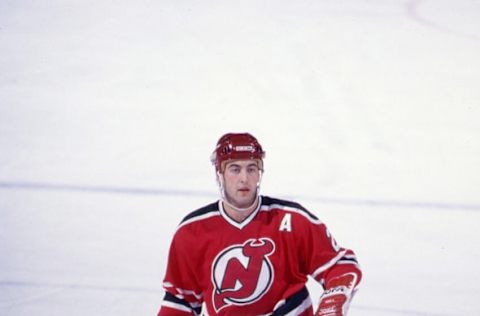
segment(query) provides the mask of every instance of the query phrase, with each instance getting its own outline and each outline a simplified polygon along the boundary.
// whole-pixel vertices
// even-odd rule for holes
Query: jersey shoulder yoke
[[[262,196],[262,208],[265,207],[268,209],[280,209],[285,211],[289,211],[297,213],[313,221],[320,221],[314,214],[309,211],[299,203],[283,199],[273,198],[266,196]]]
[[[218,201],[217,201],[202,207],[196,210],[191,212],[183,218],[181,222],[180,221],[180,226],[198,220],[212,216],[218,215],[220,214],[218,206]]]

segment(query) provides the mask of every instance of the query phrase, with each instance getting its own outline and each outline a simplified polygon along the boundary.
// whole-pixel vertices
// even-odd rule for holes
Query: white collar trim
[[[222,200],[218,200],[218,206],[220,213],[225,220],[233,226],[239,228],[237,229],[242,229],[247,225],[253,220],[260,209],[262,205],[262,199],[260,195],[258,197],[258,204],[255,210],[246,218],[241,222],[237,222],[230,217],[226,212],[224,209],[223,205]]]

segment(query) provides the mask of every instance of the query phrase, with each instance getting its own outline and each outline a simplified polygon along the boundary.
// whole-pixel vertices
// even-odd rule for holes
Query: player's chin
[[[256,195],[255,192],[251,192],[251,191],[247,194],[240,194],[237,200],[239,203],[240,204],[244,205],[244,207],[248,207],[252,205],[254,203]]]

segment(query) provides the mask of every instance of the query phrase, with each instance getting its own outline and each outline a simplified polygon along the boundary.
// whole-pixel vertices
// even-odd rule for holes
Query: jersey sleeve
[[[166,272],[163,285],[165,291],[165,295],[162,302],[158,316],[175,316],[200,315],[202,310],[203,294],[198,283],[195,271],[194,263],[189,245],[193,244],[189,239],[187,234],[182,230],[177,230],[173,238],[170,248]]]
[[[310,226],[310,235],[308,239],[306,253],[310,254],[307,258],[307,272],[325,288],[329,288],[329,281],[341,275],[348,273],[353,273],[356,275],[354,288],[358,285],[362,277],[362,273],[355,254],[352,250],[338,246],[335,240],[324,223]]]

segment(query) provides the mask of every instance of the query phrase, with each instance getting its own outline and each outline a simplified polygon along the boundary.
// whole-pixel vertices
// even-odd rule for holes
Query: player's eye
[[[247,172],[251,174],[257,173],[259,169],[258,168],[257,166],[250,166],[249,168],[248,166]]]
[[[236,174],[240,172],[240,168],[235,166],[233,166],[229,169],[230,171],[231,172]]]

